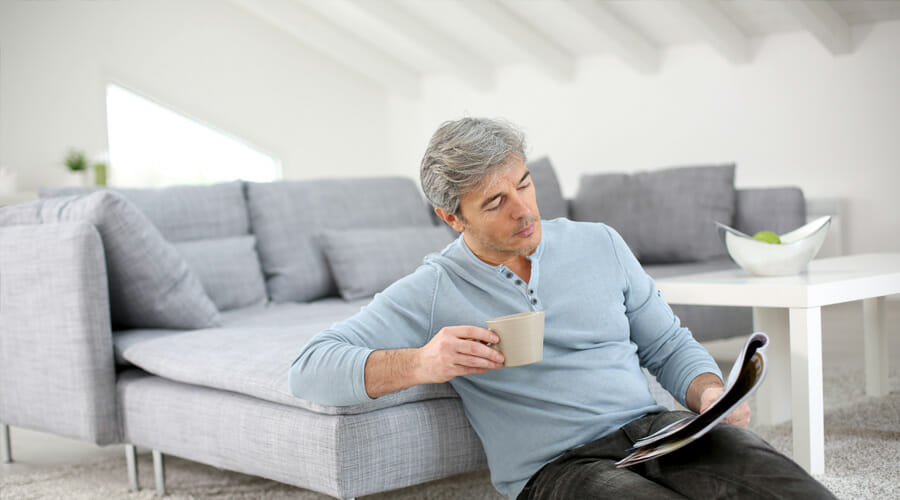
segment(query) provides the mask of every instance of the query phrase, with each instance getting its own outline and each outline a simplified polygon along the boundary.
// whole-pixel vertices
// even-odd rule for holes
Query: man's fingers
[[[485,358],[496,363],[502,364],[504,360],[503,356],[500,352],[481,343],[469,340],[462,340],[459,345],[457,351],[460,354],[466,356],[471,356],[479,358]]]
[[[470,368],[475,368],[498,369],[503,367],[502,361],[495,361],[484,357],[462,354],[461,353],[456,364],[459,366]]]
[[[500,339],[493,331],[474,326],[468,326],[464,327],[460,327],[456,332],[456,336],[461,339],[465,339],[476,340],[485,343],[498,343]]]
[[[745,427],[749,426],[751,414],[749,404],[745,402],[724,418],[724,422],[741,427]]]

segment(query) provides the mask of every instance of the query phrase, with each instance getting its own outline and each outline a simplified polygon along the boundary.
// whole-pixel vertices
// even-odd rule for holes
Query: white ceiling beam
[[[229,0],[235,5],[284,32],[305,45],[314,49],[348,69],[383,87],[387,90],[409,97],[419,97],[421,78],[416,72],[332,23],[305,9],[292,0]]]
[[[355,7],[419,46],[445,60],[453,67],[455,75],[479,90],[488,91],[494,87],[494,71],[490,62],[474,52],[461,45],[455,40],[430,26],[423,20],[412,14],[392,0],[381,0],[377,2],[370,0],[347,0]]]
[[[472,13],[483,19],[498,33],[520,47],[530,60],[553,78],[563,82],[570,81],[574,75],[574,57],[570,54],[546,38],[529,24],[522,20],[511,11],[498,4],[495,0],[465,0],[459,3]]]
[[[660,62],[660,54],[658,49],[640,32],[620,19],[598,0],[567,0],[565,3],[578,14],[588,20],[596,29],[596,33],[606,39],[610,50],[618,57],[641,73],[653,73],[659,70]]]
[[[852,50],[851,33],[849,25],[828,2],[820,1],[805,1],[797,0],[784,3],[795,19],[807,30],[830,52],[834,55],[849,54]]]
[[[715,49],[730,61],[737,64],[748,63],[751,59],[751,51],[748,39],[733,22],[731,22],[716,3],[711,0],[681,0],[681,3],[697,22],[697,26],[704,34],[708,42],[712,44]]]

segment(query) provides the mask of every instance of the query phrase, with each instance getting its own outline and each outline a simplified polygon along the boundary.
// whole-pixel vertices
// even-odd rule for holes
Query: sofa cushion
[[[329,230],[322,233],[320,240],[341,295],[346,301],[371,296],[381,291],[397,280],[413,272],[422,263],[425,256],[441,250],[453,241],[453,236],[442,227],[403,227],[387,229],[365,229]]]
[[[207,294],[220,311],[228,310],[260,303],[266,301],[266,290],[256,250],[256,238],[250,235],[236,237],[188,241],[175,243],[175,247],[185,259],[189,266],[197,275]]]
[[[548,220],[568,216],[568,209],[567,202],[563,196],[555,171],[551,163],[549,158],[545,156],[531,161],[527,163],[535,187],[538,206],[542,219]]]
[[[174,186],[162,188],[118,188],[74,187],[40,190],[41,197],[83,194],[105,189],[119,193],[136,205],[157,228],[168,241],[180,241],[229,237],[249,234],[250,229],[242,181],[235,181],[226,183],[202,186]]]
[[[643,264],[657,263],[699,261],[727,254],[717,234],[714,222],[731,225],[735,214],[734,163],[726,165],[673,168],[634,174],[599,174],[583,176],[576,196],[572,203],[572,219],[585,221],[604,222],[617,230]]]
[[[804,194],[800,188],[794,187],[774,188],[749,188],[736,190],[736,210],[733,227],[747,234],[752,235],[759,231],[767,230],[780,234],[789,232],[800,227],[806,223],[806,206]]]
[[[410,402],[458,396],[448,384],[433,384],[421,385],[381,397],[365,404],[341,407],[328,406],[300,399],[291,394],[288,383],[288,369],[306,343],[317,333],[331,326],[337,319],[349,317],[367,301],[346,302],[340,299],[327,299],[306,304],[290,303],[253,307],[222,315],[227,327],[186,332],[163,330],[133,330],[118,332],[114,340],[117,357],[153,374],[175,381],[239,393],[324,414],[357,414]]]
[[[117,327],[204,328],[218,324],[219,316],[216,308],[204,291],[200,282],[177,251],[136,207],[119,194],[107,190],[89,194],[40,200],[0,209],[0,225],[40,224],[50,222],[87,221],[96,226],[103,242],[106,260],[112,323]]]
[[[409,178],[357,178],[302,181],[284,181],[268,183],[247,183],[247,198],[252,230],[258,239],[258,248],[270,298],[277,302],[295,301],[303,302],[326,296],[336,295],[338,290],[317,237],[325,229],[380,228],[403,226],[433,226],[427,206],[415,183]]]

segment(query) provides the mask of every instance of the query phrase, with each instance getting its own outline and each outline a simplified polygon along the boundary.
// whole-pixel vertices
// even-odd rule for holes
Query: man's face
[[[519,255],[530,255],[537,247],[541,240],[541,222],[536,200],[535,190],[529,171],[522,160],[513,156],[505,167],[494,174],[486,176],[473,191],[461,197],[459,216],[441,217],[458,231],[464,231],[466,242],[476,255],[492,264],[499,264]]]

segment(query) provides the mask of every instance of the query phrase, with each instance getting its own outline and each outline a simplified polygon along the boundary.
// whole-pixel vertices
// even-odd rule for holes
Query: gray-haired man
[[[422,187],[438,216],[462,235],[440,253],[429,256],[418,270],[390,286],[357,315],[320,333],[308,344],[290,369],[291,390],[300,397],[332,405],[355,404],[418,384],[450,382],[462,398],[466,414],[484,444],[495,488],[512,498],[590,498],[599,497],[684,498],[788,497],[833,498],[819,483],[744,427],[749,423],[750,409],[745,404],[728,417],[727,422],[680,451],[624,470],[613,465],[636,440],[686,415],[682,412],[669,412],[655,403],[640,367],[645,365],[684,406],[701,413],[723,392],[720,372],[709,355],[680,324],[618,234],[606,225],[565,220],[541,221],[526,161],[523,133],[504,121],[467,118],[443,124],[432,137],[421,164]],[[481,327],[490,318],[530,310],[546,311],[544,359],[533,365],[504,368],[502,354],[484,344],[498,342],[496,334]],[[348,382],[335,388],[334,379]]]

